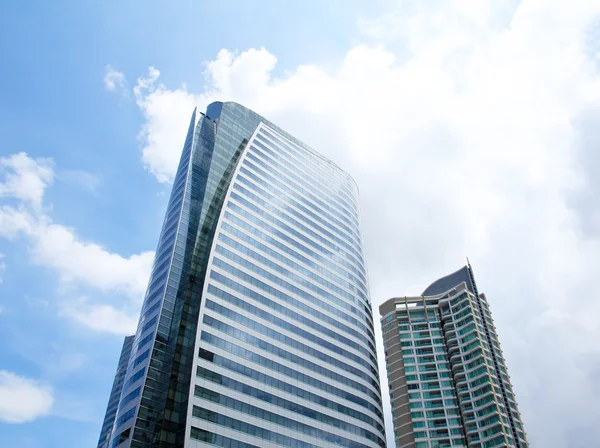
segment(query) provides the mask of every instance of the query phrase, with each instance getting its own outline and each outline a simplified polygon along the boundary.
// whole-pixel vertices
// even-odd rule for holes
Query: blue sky
[[[161,226],[169,185],[159,183],[141,165],[139,131],[145,120],[130,93],[129,97],[107,94],[103,81],[107,63],[132,76],[132,82],[152,64],[165,70],[164,81],[201,89],[203,65],[223,48],[244,50],[268,45],[280,55],[281,70],[304,62],[335,61],[356,31],[354,22],[361,2],[334,3],[323,8],[316,18],[313,12],[319,2],[303,2],[301,7],[273,2],[198,2],[179,2],[168,6],[162,1],[105,2],[89,3],[66,1],[39,3],[4,2],[0,7],[0,44],[5,70],[1,72],[0,109],[1,158],[24,151],[30,159],[47,159],[54,176],[44,191],[43,214],[54,224],[68,228],[78,240],[102,246],[108,252],[128,256],[154,249]],[[0,429],[5,447],[82,447],[96,444],[122,340],[121,336],[91,329],[66,317],[61,304],[84,296],[99,303],[131,299],[116,286],[105,290],[78,278],[70,278],[69,268],[36,259],[31,238],[20,235],[0,240],[3,269],[0,275],[0,334],[5,343],[0,345],[0,369],[27,379],[25,391],[35,403],[23,410],[22,423],[7,423],[9,410],[0,412]],[[0,198],[1,205],[20,205],[8,195]],[[46,406],[47,396],[35,394],[39,387],[52,397],[52,406]],[[331,33],[325,24],[335,19],[337,32]],[[6,396],[5,403],[18,397]],[[46,257],[58,257],[52,251]]]
[[[468,254],[482,289],[488,296],[528,434],[533,446],[586,448],[596,443],[600,370],[597,281],[600,276],[600,161],[597,152],[600,113],[600,6],[591,0],[561,1],[378,1],[335,0],[294,2],[259,1],[199,2],[4,2],[0,7],[0,48],[3,58],[0,94],[0,338],[0,428],[5,447],[82,447],[96,444],[124,333],[134,330],[176,163],[192,108],[217,100],[235,100],[258,111],[336,161],[356,179],[360,189],[373,303],[377,305],[392,296],[418,293],[431,281],[460,267]]]

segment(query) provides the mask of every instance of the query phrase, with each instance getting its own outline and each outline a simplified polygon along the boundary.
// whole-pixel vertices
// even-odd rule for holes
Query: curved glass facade
[[[110,442],[110,438],[116,415],[124,383],[124,378],[127,371],[128,362],[130,357],[134,336],[127,336],[124,341],[116,372],[103,423],[98,443],[97,448],[108,448]],[[135,389],[127,395],[133,399],[139,391]]]
[[[112,433],[110,447],[198,447],[202,446],[243,447],[308,446],[386,447],[372,315],[360,229],[356,186],[350,177],[331,162],[252,111],[234,103],[212,103],[205,114],[194,112],[168,207]]]

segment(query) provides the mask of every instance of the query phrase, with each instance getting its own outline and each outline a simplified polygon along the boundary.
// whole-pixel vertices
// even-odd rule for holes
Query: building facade
[[[458,447],[478,448],[501,447],[528,448],[528,444],[486,297],[478,292],[470,265],[432,283],[419,297],[400,297],[391,299],[381,305],[380,310],[396,447],[425,448]]]
[[[195,447],[215,446],[236,448],[345,446],[355,448],[386,447],[372,313],[359,220],[356,185],[345,172],[301,142],[247,108],[230,102],[210,104],[205,114],[194,111],[173,186],[134,342],[112,431],[110,448],[140,447]]]
[[[98,443],[97,448],[108,448],[110,441],[110,437],[114,423],[119,402],[124,382],[124,378],[126,373],[132,346],[134,340],[134,336],[127,336],[124,341],[119,359],[119,360],[107,406]]]

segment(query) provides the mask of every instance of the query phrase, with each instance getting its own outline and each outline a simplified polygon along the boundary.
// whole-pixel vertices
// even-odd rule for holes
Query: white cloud
[[[4,370],[0,370],[0,421],[7,423],[25,423],[36,419],[49,413],[52,407],[54,400],[52,390],[48,387],[34,380]]]
[[[110,251],[98,244],[86,241],[77,236],[74,230],[64,226],[52,223],[51,218],[42,211],[42,200],[44,189],[54,177],[51,160],[30,159],[24,152],[1,160],[13,161],[5,164],[4,181],[0,180],[0,191],[18,201],[16,205],[4,205],[0,207],[0,236],[10,239],[25,237],[33,263],[53,269],[58,275],[62,288],[72,294],[75,289],[88,288],[120,298],[126,296],[130,300],[120,303],[121,310],[136,318],[143,298],[154,256],[153,252],[149,251],[125,257]],[[83,319],[81,313],[65,313],[69,316],[95,330],[107,330],[93,321],[97,311],[100,321],[106,317],[104,303],[90,305],[88,309],[89,319]],[[117,320],[115,324],[120,332],[124,321]],[[28,187],[26,193],[19,187]]]
[[[9,239],[13,239],[22,232],[27,233],[31,232],[35,223],[36,219],[29,210],[28,210],[23,206],[16,208],[12,206],[4,205],[0,207],[0,236]]]
[[[41,207],[44,191],[47,186],[53,182],[53,162],[49,159],[32,159],[22,152],[6,157],[0,158],[0,174],[4,174],[5,180],[0,185],[0,197],[13,197],[18,199],[37,208]]]
[[[66,302],[62,308],[62,313],[66,316],[96,331],[111,333],[118,335],[125,336],[130,335],[135,332],[138,320],[138,315],[134,312],[127,312],[109,305],[101,304],[90,304],[83,300]],[[139,312],[139,309],[134,310]]]
[[[480,288],[488,294],[531,444],[548,448],[584,446],[573,437],[574,427],[591,428],[600,418],[600,390],[594,386],[600,361],[596,345],[600,330],[593,318],[600,304],[594,293],[600,273],[600,231],[597,223],[582,234],[583,213],[596,223],[600,207],[589,199],[582,208],[572,198],[578,194],[588,198],[600,196],[589,162],[597,148],[580,143],[593,137],[593,126],[583,128],[572,125],[583,112],[600,114],[589,106],[600,103],[600,74],[590,56],[589,27],[600,22],[600,3],[581,0],[567,3],[560,1],[465,1],[399,2],[397,9],[376,21],[360,23],[371,44],[352,47],[335,70],[314,66],[300,66],[277,79],[271,75],[277,58],[263,49],[235,54],[223,49],[206,67],[204,92],[191,92],[184,88],[170,89],[159,82],[159,71],[152,68],[148,77],[139,79],[135,97],[147,120],[142,131],[144,164],[162,183],[173,178],[192,108],[197,103],[201,111],[211,100],[233,100],[250,107],[327,155],[353,175],[361,191],[363,219],[374,303],[378,304],[395,295],[420,293],[429,282],[459,267],[467,254],[474,264]]]
[[[110,65],[106,65],[105,69],[104,84],[105,90],[110,92],[117,91],[121,91],[124,95],[126,92],[126,88],[127,84],[126,82],[125,75],[121,72],[115,69]]]
[[[153,67],[149,67],[148,76],[138,78],[134,92],[137,104],[145,115],[146,123],[140,134],[140,138],[144,144],[142,151],[142,159],[145,167],[156,177],[159,182],[171,182],[178,166],[180,153],[176,148],[182,146],[185,138],[186,132],[196,100],[195,96],[188,93],[184,88],[169,90],[162,84],[155,84],[161,73]],[[164,149],[174,147],[170,150],[164,150]]]
[[[97,244],[80,240],[71,229],[59,225],[49,224],[36,229],[32,246],[32,254],[35,262],[56,269],[62,281],[88,285],[105,292],[120,292],[140,301],[144,294],[153,260],[153,252],[149,251],[126,258],[111,252]]]
[[[125,294],[140,303],[145,291],[154,255],[153,251],[148,251],[126,257],[114,253],[95,243],[85,241],[78,237],[73,229],[61,225],[53,224],[48,216],[35,214],[22,208],[18,209],[10,206],[2,206],[0,210],[0,236],[13,239],[20,235],[26,235],[33,262],[56,270],[60,279],[65,287],[81,285],[95,288],[104,292],[115,292]]]

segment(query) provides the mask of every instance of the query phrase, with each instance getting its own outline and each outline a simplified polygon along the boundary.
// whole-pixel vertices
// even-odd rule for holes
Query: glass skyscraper
[[[420,296],[393,298],[382,304],[380,310],[396,447],[425,448],[458,447],[478,448],[501,447],[528,448],[528,444],[485,294],[478,292],[471,267],[468,265],[430,285]]]
[[[113,427],[118,406],[124,382],[124,378],[126,373],[128,364],[130,357],[134,336],[129,336],[125,338],[122,348],[116,372],[108,402],[104,420],[102,426],[101,432],[98,443],[97,448],[108,448],[109,445],[111,432]]]
[[[235,448],[343,446],[357,448],[386,447],[373,324],[360,226],[356,187],[352,179],[336,165],[262,117],[236,103],[212,103],[203,114],[194,110],[170,197],[152,271],[130,357],[110,439],[110,447],[197,447],[214,446]]]

